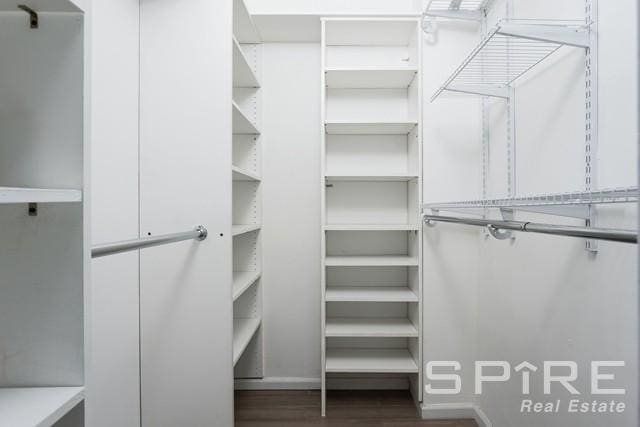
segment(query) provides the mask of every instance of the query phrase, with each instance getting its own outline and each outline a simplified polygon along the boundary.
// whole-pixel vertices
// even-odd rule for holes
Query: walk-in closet
[[[638,234],[640,113],[640,4],[627,0],[0,0],[0,427],[344,427],[635,427],[640,425],[640,311]]]

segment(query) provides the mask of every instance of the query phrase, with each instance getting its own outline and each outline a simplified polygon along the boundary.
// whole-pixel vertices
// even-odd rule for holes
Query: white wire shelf
[[[475,200],[439,203],[428,203],[423,205],[423,210],[452,211],[483,215],[485,209],[495,208],[517,210],[588,219],[590,206],[595,205],[629,203],[637,203],[639,195],[638,187],[624,187],[626,188],[605,189],[597,191],[583,192],[570,192],[528,196],[515,198],[495,199]]]
[[[580,21],[548,21],[526,20],[501,21],[473,51],[436,92],[431,99],[433,103],[444,91],[502,98],[509,98],[509,86],[562,47],[567,46],[586,48],[590,46],[589,26]]]
[[[481,20],[483,16],[484,11],[490,8],[490,7],[494,0],[432,0],[428,5],[424,13],[425,16],[451,18],[456,19]]]

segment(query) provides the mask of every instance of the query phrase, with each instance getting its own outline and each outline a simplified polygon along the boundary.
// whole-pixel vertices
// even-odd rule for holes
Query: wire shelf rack
[[[625,188],[606,189],[595,191],[570,192],[536,195],[514,198],[475,200],[440,203],[428,203],[423,205],[423,211],[429,210],[436,211],[458,211],[475,214],[482,214],[484,210],[494,208],[527,211],[545,213],[554,215],[583,218],[589,218],[589,208],[594,205],[629,203],[637,203],[639,199],[638,187],[623,187]]]
[[[493,0],[431,0],[424,12],[424,16],[435,17],[441,17],[459,19],[465,19],[480,20],[483,16],[483,11],[489,8]]]
[[[509,98],[509,86],[526,73],[564,46],[589,48],[589,26],[582,21],[555,21],[511,20],[501,21],[473,51],[436,92],[431,99],[433,103],[444,91],[503,98]]]

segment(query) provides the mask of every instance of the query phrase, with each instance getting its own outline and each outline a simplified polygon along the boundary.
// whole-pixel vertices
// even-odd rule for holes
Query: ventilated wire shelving
[[[424,13],[424,16],[433,17],[442,17],[458,19],[465,19],[480,20],[483,16],[483,11],[489,8],[493,0],[432,0],[428,5]]]
[[[589,26],[579,21],[553,21],[512,20],[501,21],[471,53],[430,99],[433,103],[444,91],[504,98],[509,98],[509,86],[526,73],[564,46],[589,48]]]

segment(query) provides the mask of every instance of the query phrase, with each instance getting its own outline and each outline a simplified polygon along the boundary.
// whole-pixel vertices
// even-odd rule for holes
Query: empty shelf
[[[408,287],[387,287],[341,286],[329,286],[326,291],[325,298],[326,302],[419,302],[418,296]]]
[[[235,37],[233,39],[233,86],[236,87],[247,88],[245,87],[256,88],[260,87],[258,80],[244,52]]]
[[[39,387],[35,388],[0,388],[0,426],[15,427],[52,426],[79,403],[84,399],[84,387]]]
[[[236,236],[256,231],[260,230],[261,226],[261,225],[256,224],[250,225],[252,224],[248,225],[233,225],[232,228],[232,236]]]
[[[418,337],[418,331],[409,319],[403,318],[326,318],[325,336],[330,337]]]
[[[0,187],[0,204],[35,203],[65,203],[78,202],[82,201],[82,193],[80,190],[60,189],[43,189],[33,188],[11,187]]]
[[[240,297],[244,292],[260,278],[262,272],[250,272],[234,271],[233,275],[232,292],[232,296],[234,301]]]
[[[405,135],[411,132],[416,126],[418,122],[412,121],[388,122],[382,122],[378,121],[372,122],[359,122],[337,121],[328,121],[325,125],[326,133],[331,134],[361,134],[365,135],[369,134],[384,135]]]
[[[261,181],[261,179],[258,175],[246,170],[233,166],[232,168],[233,180],[236,181]]]
[[[240,43],[261,43],[261,38],[255,26],[252,18],[243,0],[233,0],[234,7],[233,10],[233,33],[234,35]]]
[[[245,115],[237,104],[234,102],[232,103],[233,113],[233,134],[246,134],[255,135],[260,133],[255,124]]]
[[[585,48],[590,46],[588,26],[578,22],[562,24],[558,21],[547,23],[540,21],[512,21],[501,21],[473,51],[431,98],[432,102],[445,91],[503,98],[509,98],[509,86],[514,82],[563,46],[571,46]]]
[[[393,181],[395,182],[410,181],[419,177],[418,175],[402,174],[387,174],[383,175],[326,175],[326,180],[330,182],[335,181],[356,181],[379,182],[386,182]]]
[[[240,358],[259,327],[261,322],[260,318],[233,318],[233,362],[234,366]]]
[[[324,227],[325,231],[420,231],[420,225],[412,224],[331,224]]]
[[[405,349],[335,349],[329,348],[326,352],[326,372],[331,373],[418,373],[418,367],[409,351]]]
[[[358,89],[362,88],[367,89],[402,88],[406,88],[410,86],[414,79],[417,73],[417,68],[399,68],[395,69],[383,68],[329,68],[325,71],[326,79],[326,86],[329,88],[337,88],[341,89],[348,88]]]
[[[325,266],[419,266],[419,261],[417,257],[405,256],[326,256]]]

